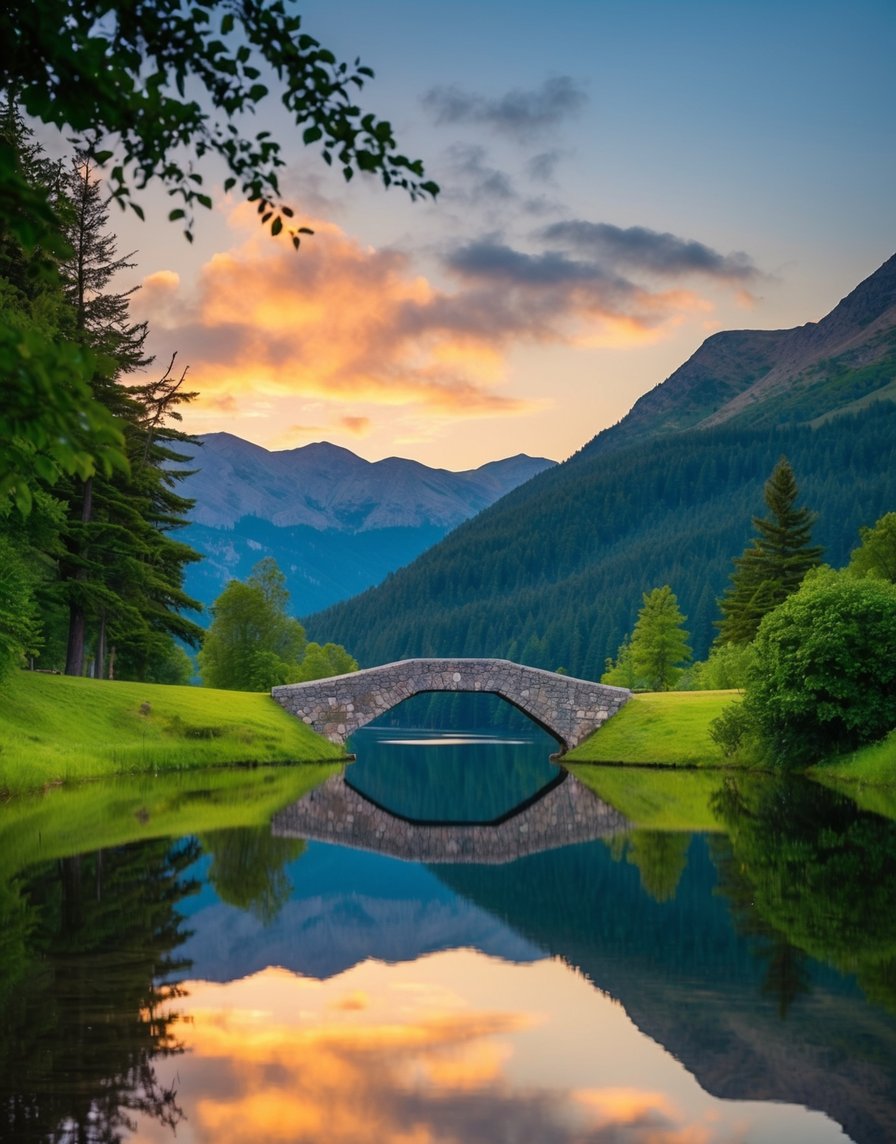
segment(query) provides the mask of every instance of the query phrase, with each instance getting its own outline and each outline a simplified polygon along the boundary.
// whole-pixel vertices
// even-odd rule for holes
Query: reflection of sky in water
[[[176,1129],[178,1142],[301,1141],[305,1144],[422,1144],[429,1141],[553,1144],[616,1141],[632,1144],[713,1144],[733,1141],[818,1142],[844,1140],[841,1130],[824,1116],[788,1105],[719,1100],[707,1094],[672,1056],[636,1029],[621,1006],[555,959],[515,966],[468,950],[435,954],[396,966],[370,960],[324,982],[272,968],[225,985],[193,980],[184,985],[188,996],[175,1003],[189,1017],[178,1027],[187,1052],[158,1062],[160,1082],[175,1085],[186,1116]],[[137,1141],[170,1140],[170,1134],[156,1124],[140,1120]]]
[[[528,744],[529,740],[455,735],[441,735],[437,737],[396,739],[392,738],[382,738],[378,740],[382,745],[395,746],[430,747],[453,746],[490,745],[500,746],[505,745],[520,746]]]
[[[419,729],[365,728],[351,737],[349,747],[357,759],[346,768],[345,780],[353,789],[390,812],[413,821],[490,822],[499,819],[559,778],[560,769],[549,761],[557,743],[533,724],[532,731],[524,734],[505,733],[424,732]]]

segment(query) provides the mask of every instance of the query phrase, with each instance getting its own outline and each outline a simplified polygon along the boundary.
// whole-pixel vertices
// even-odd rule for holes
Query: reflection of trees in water
[[[156,841],[48,863],[22,876],[0,897],[0,1014],[5,1035],[0,1044],[0,1089],[3,1105],[0,1134],[17,1139],[48,1139],[115,1144],[135,1129],[134,1116],[141,1112],[172,1128],[183,1118],[176,1092],[158,1083],[154,1060],[183,1051],[174,1028],[179,1016],[171,1007],[179,991],[170,981],[189,967],[171,953],[186,937],[175,905],[198,886],[182,874],[198,855],[197,844]]]
[[[618,835],[608,843],[610,850],[616,860],[624,860],[638,869],[642,888],[657,903],[672,901],[675,897],[679,883],[687,864],[687,856],[691,838],[690,833],[678,833],[650,830],[637,829]]]
[[[868,997],[896,1011],[896,912],[893,908],[893,889],[896,884],[896,823],[861,810],[851,800],[811,783],[782,780],[758,783],[742,776],[727,779],[714,800],[714,808],[727,827],[728,838],[714,840],[713,855],[720,875],[720,889],[730,899],[741,930],[754,935],[768,960],[767,988],[778,996],[782,1014],[797,994],[805,989],[804,953],[856,977]]]
[[[293,889],[283,866],[299,857],[305,850],[305,840],[273,836],[270,825],[266,824],[258,827],[221,830],[202,837],[203,850],[213,858],[207,876],[222,901],[250,912],[263,924],[273,923]]]

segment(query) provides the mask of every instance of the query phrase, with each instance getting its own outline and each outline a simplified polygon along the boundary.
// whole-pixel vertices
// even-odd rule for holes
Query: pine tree
[[[762,618],[798,589],[807,571],[820,563],[822,548],[810,544],[814,515],[805,507],[795,508],[799,489],[793,471],[786,457],[782,456],[765,485],[764,500],[770,512],[770,518],[753,517],[753,524],[758,534],[740,557],[736,558],[729,588],[719,602],[722,614],[716,643],[747,643],[753,639]]]
[[[632,633],[630,647],[632,663],[637,674],[643,677],[652,690],[669,690],[681,675],[681,665],[691,657],[687,633],[683,627],[686,617],[681,614],[676,596],[667,584],[643,595],[643,605]]]
[[[128,312],[133,289],[117,293],[112,284],[117,274],[133,266],[129,256],[118,257],[115,237],[108,229],[108,207],[90,165],[77,155],[62,182],[57,208],[73,253],[60,267],[60,276],[69,308],[73,339],[90,351],[95,365],[91,383],[94,395],[120,426],[128,469],[61,481],[55,492],[68,504],[68,521],[64,531],[65,555],[59,563],[60,591],[68,606],[69,618],[65,673],[83,675],[89,649],[93,650],[93,671],[97,676],[124,674],[143,679],[152,674],[151,664],[169,658],[174,636],[196,645],[202,630],[180,613],[201,607],[182,591],[184,566],[199,556],[168,534],[185,523],[191,503],[176,494],[175,484],[186,472],[174,467],[185,458],[170,446],[188,437],[167,423],[181,420],[176,406],[196,396],[181,390],[186,373],[172,375],[173,361],[161,379],[139,386],[125,386],[123,378],[150,363],[142,351],[147,332],[145,323],[131,323]]]

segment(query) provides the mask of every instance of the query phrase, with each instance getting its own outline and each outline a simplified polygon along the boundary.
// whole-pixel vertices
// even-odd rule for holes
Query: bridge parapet
[[[630,691],[497,659],[456,658],[452,659],[411,659],[308,683],[282,685],[272,689],[272,696],[280,705],[334,743],[343,744],[352,733],[415,694],[437,691],[483,692],[496,694],[516,706],[560,741],[564,749],[571,749],[617,712],[631,697]]]

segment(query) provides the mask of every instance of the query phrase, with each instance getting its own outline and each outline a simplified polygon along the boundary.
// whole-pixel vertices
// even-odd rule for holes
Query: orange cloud
[[[147,277],[134,305],[150,321],[154,336],[177,347],[201,396],[198,407],[230,412],[227,402],[243,404],[248,395],[278,401],[288,398],[393,408],[413,407],[436,417],[489,417],[531,413],[545,404],[505,390],[508,355],[519,344],[611,345],[625,346],[653,341],[667,324],[700,308],[702,302],[690,292],[653,293],[572,260],[531,256],[481,243],[444,260],[454,288],[439,287],[416,271],[407,254],[364,246],[330,222],[313,221],[315,235],[296,254],[289,243],[260,232],[253,209],[244,203],[231,214],[236,240],[232,249],[213,255],[202,268],[195,294],[188,297],[176,274],[164,270]],[[371,424],[368,416],[346,416],[339,422],[346,431],[361,436]]]
[[[357,436],[362,436],[366,434],[370,427],[371,423],[370,417],[362,416],[344,416],[339,419],[339,423],[344,429]]]

